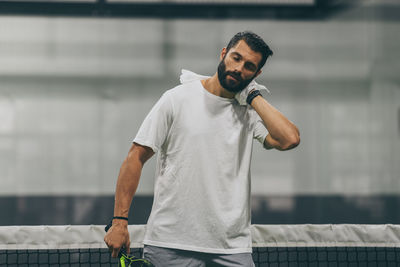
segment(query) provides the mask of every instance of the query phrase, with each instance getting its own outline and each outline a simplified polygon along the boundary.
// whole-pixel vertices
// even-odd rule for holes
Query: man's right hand
[[[111,227],[107,232],[104,238],[104,240],[108,247],[111,252],[111,254],[113,258],[117,258],[120,251],[123,246],[125,249],[127,254],[131,253],[130,252],[130,239],[128,230],[127,226],[127,222],[118,220],[114,220],[112,225]]]

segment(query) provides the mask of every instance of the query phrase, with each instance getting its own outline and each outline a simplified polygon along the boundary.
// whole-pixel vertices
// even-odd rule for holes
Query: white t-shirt
[[[253,137],[263,143],[268,133],[258,114],[249,106],[240,106],[236,100],[220,97],[210,93],[202,85],[200,81],[193,81],[176,87],[165,92],[146,117],[133,142],[152,148],[154,152],[158,152],[154,199],[152,210],[147,224],[144,244],[156,246],[202,252],[227,254],[251,252],[250,219],[250,167]]]

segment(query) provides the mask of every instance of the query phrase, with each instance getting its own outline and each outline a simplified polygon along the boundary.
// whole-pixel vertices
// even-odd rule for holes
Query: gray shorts
[[[227,254],[221,254],[205,253],[190,251],[174,249],[145,245],[143,252],[143,257],[153,263],[155,267],[203,267],[223,266],[228,267],[255,267],[251,253]]]

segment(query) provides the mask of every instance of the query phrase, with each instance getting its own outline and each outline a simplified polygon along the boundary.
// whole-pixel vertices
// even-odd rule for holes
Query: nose
[[[244,64],[241,62],[237,62],[234,67],[234,72],[238,74],[241,74],[243,72]]]

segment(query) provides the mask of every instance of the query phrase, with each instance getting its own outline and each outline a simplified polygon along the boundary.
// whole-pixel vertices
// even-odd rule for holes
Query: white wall
[[[265,84],[273,93],[266,98],[298,125],[301,131],[302,142],[298,148],[289,152],[265,151],[255,142],[252,171],[254,194],[282,195],[305,194],[373,194],[400,193],[400,145],[399,112],[400,106],[399,57],[400,39],[398,33],[399,22],[376,20],[372,17],[353,19],[334,18],[324,21],[214,20],[102,19],[84,18],[0,17],[0,195],[75,194],[112,194],[120,165],[143,118],[164,91],[178,83],[180,69],[184,67],[203,74],[212,74],[216,69],[220,50],[235,32],[249,28],[263,36],[275,52],[258,81]],[[151,194],[153,185],[154,158],[145,168],[139,194]]]

